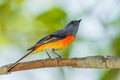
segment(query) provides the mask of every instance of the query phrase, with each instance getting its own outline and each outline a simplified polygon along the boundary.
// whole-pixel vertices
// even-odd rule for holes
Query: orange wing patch
[[[52,38],[43,42],[44,43],[46,43],[52,40],[56,40],[55,36],[54,38],[53,36]]]

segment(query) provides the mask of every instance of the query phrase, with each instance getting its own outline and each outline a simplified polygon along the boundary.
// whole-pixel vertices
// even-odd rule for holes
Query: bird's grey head
[[[80,23],[82,19],[78,20],[74,20],[67,24],[67,25],[64,30],[66,30],[64,31],[68,33],[69,31],[74,37],[78,31],[79,27],[79,23]]]

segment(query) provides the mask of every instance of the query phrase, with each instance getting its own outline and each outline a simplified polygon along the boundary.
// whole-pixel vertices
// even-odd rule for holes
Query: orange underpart
[[[52,42],[48,43],[38,46],[36,46],[34,50],[38,52],[40,52],[50,48],[55,48],[57,50],[61,49],[67,46],[71,43],[72,43],[72,41],[76,38],[73,36],[69,33],[68,32],[68,36],[65,38],[61,40],[55,41],[57,42]]]
[[[34,50],[36,50],[41,46],[36,46],[35,45]]]

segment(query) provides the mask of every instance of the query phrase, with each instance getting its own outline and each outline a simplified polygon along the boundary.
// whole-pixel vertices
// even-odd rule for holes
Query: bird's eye
[[[71,23],[74,23],[72,20]]]

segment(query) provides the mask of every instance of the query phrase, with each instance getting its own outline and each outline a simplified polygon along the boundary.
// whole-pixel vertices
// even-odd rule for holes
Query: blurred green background
[[[82,19],[78,33],[75,41],[70,45],[64,49],[60,51],[58,51],[60,55],[61,55],[66,58],[71,57],[81,57],[99,55],[107,56],[105,55],[119,56],[120,54],[120,1],[118,0],[59,0],[61,1],[53,0],[0,0],[0,66],[14,62],[27,53],[26,49],[32,46],[33,45],[40,39],[46,35],[60,29],[64,28],[69,21],[74,20]],[[39,80],[37,79],[46,80],[120,80],[120,74],[119,70],[94,69],[76,69],[67,67],[63,67],[61,68],[47,68],[32,70],[16,72],[9,75],[4,76],[0,76],[0,80],[27,80],[25,79],[34,80],[32,79]],[[27,57],[25,61],[29,60],[40,59],[48,58],[44,51],[40,54],[36,54],[32,56]],[[55,56],[51,54],[54,58]]]

